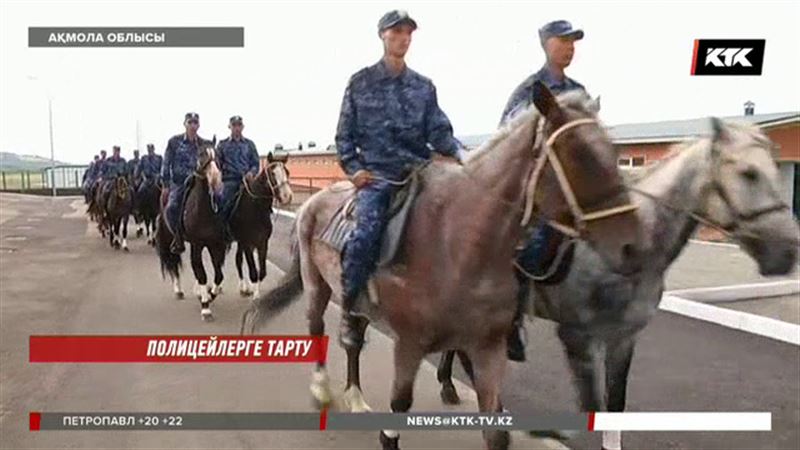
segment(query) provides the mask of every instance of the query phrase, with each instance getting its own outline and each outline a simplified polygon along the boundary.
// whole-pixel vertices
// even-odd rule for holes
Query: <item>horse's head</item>
[[[557,228],[585,239],[603,258],[615,272],[626,274],[636,271],[641,267],[640,247],[641,243],[639,221],[618,169],[617,152],[603,126],[598,120],[599,103],[581,91],[566,92],[557,98],[541,83],[536,82],[533,91],[533,102],[545,120],[540,121],[536,139],[540,148],[540,158],[532,177],[533,186],[537,187],[534,200],[543,216],[556,222]]]
[[[129,184],[126,176],[117,176],[114,181],[114,192],[118,198],[124,198],[129,192]]]
[[[222,188],[222,180],[221,173],[217,165],[215,156],[216,136],[210,141],[202,141],[198,146],[197,163],[197,167],[196,171],[198,175],[206,179],[207,183],[215,192],[219,192]]]
[[[800,242],[800,230],[788,206],[780,197],[779,174],[773,155],[775,146],[760,130],[750,125],[727,123],[713,117],[712,122],[713,134],[711,140],[711,177],[703,214],[707,218],[730,232],[743,249],[756,261],[762,275],[778,275],[790,273],[796,264]]]
[[[289,172],[286,165],[289,156],[282,156],[276,157],[270,152],[268,155],[268,164],[264,169],[273,196],[277,198],[280,205],[286,205],[292,202],[293,193],[290,184]]]

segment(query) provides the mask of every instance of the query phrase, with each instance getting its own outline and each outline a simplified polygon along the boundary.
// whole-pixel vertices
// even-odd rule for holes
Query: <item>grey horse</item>
[[[622,412],[625,408],[627,381],[637,335],[655,315],[664,289],[665,272],[683,249],[700,222],[710,225],[729,235],[758,265],[761,275],[781,275],[790,273],[797,263],[800,230],[787,205],[779,198],[779,178],[772,152],[775,145],[758,129],[748,125],[725,122],[715,118],[711,120],[712,136],[675,147],[662,162],[648,169],[630,188],[643,228],[645,266],[641,272],[630,277],[612,272],[589,246],[579,240],[576,244],[573,267],[561,283],[548,285],[534,282],[532,307],[535,316],[558,322],[557,332],[566,352],[582,410]],[[472,376],[469,358],[459,352],[450,351],[443,354],[438,374],[442,387],[442,400],[451,403],[459,400],[451,379],[453,356],[457,353],[468,374]],[[603,448],[621,449],[621,433],[604,431]],[[601,377],[605,377],[605,393],[601,387]],[[605,363],[605,373],[599,370],[601,361]]]

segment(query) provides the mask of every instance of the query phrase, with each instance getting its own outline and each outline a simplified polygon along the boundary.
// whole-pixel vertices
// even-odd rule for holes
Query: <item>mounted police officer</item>
[[[555,95],[572,90],[585,90],[583,85],[565,75],[565,70],[570,64],[574,54],[574,42],[583,38],[584,34],[582,30],[573,28],[569,21],[558,20],[546,24],[539,31],[540,42],[546,54],[546,62],[540,70],[527,78],[514,90],[502,114],[500,125],[504,124],[519,111],[527,109],[532,102],[532,94],[533,84],[537,81],[542,81]],[[517,256],[517,263],[531,273],[537,272],[537,264],[541,263],[544,251],[549,241],[557,237],[557,231],[542,221],[534,227],[529,239]],[[508,358],[515,361],[525,361],[524,341],[522,337],[524,308],[529,292],[529,282],[523,274],[517,274],[520,284],[517,313],[514,322],[514,328],[508,338]]]
[[[127,162],[126,168],[126,172],[133,187],[136,189],[138,188],[139,179],[136,175],[136,168],[140,161],[140,153],[138,149],[135,149],[133,152],[134,157]]]
[[[89,198],[89,193],[91,192],[92,184],[94,179],[96,166],[100,156],[96,154],[83,174],[81,187],[88,204]]]
[[[163,158],[159,155],[155,153],[155,149],[154,144],[147,144],[147,154],[141,157],[134,171],[134,178],[143,181],[140,184],[138,189],[140,194],[146,182],[159,182]]]
[[[219,212],[219,216],[224,226],[226,240],[231,241],[232,237],[230,233],[229,222],[236,197],[241,187],[243,178],[250,180],[259,173],[260,161],[256,146],[252,140],[243,137],[242,132],[244,127],[242,116],[233,116],[229,120],[230,137],[221,140],[216,151],[217,157],[217,162],[222,173],[222,179],[224,186]]]
[[[187,182],[196,169],[198,148],[205,140],[197,135],[199,127],[199,116],[196,112],[186,113],[184,122],[185,132],[174,136],[169,139],[164,155],[161,171],[161,178],[163,183],[168,183],[169,187],[168,202],[164,212],[166,221],[173,235],[173,240],[169,249],[174,253],[182,253],[185,249],[182,233],[181,220],[184,197],[187,187]]]
[[[101,183],[101,179],[103,167],[107,158],[107,154],[106,150],[101,150],[100,155],[100,159],[94,164],[93,169],[89,176],[90,180],[89,187],[90,185],[90,194],[91,201],[94,201],[96,191]]]
[[[350,79],[344,95],[336,137],[336,147],[342,167],[357,189],[357,225],[344,250],[342,264],[343,312],[340,340],[344,346],[357,346],[361,344],[359,334],[355,330],[353,307],[376,265],[391,199],[397,188],[392,182],[404,180],[413,170],[431,159],[429,143],[436,152],[461,159],[464,151],[454,136],[450,121],[438,105],[435,86],[430,80],[407,67],[404,58],[410,44],[412,32],[417,28],[416,22],[404,11],[393,10],[385,14],[378,23],[378,33],[383,42],[384,55],[381,61],[354,74]]]
[[[118,177],[127,175],[127,165],[125,159],[121,157],[120,153],[121,151],[120,147],[115,145],[112,150],[112,156],[106,159],[103,163],[101,170],[101,177],[102,181],[101,192],[101,209],[105,206],[109,195],[114,186],[113,181]]]

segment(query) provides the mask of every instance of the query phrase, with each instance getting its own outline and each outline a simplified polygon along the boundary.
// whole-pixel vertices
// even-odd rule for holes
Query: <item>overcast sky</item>
[[[313,139],[322,149],[333,141],[343,91],[350,74],[380,59],[382,48],[376,33],[377,20],[389,9],[406,9],[419,24],[407,60],[410,67],[435,81],[441,106],[452,121],[457,135],[489,133],[494,129],[507,98],[516,85],[544,63],[536,29],[549,20],[568,19],[586,32],[567,74],[583,83],[592,95],[602,95],[602,119],[609,124],[740,114],[747,99],[756,102],[756,113],[800,110],[800,2],[735,1],[523,2],[478,1],[315,2],[149,1],[145,2],[3,1],[0,15],[0,83],[0,150],[49,156],[47,92],[53,97],[56,160],[83,163],[101,149],[121,144],[125,158],[137,144],[136,121],[141,123],[141,145],[152,142],[161,153],[169,137],[182,131],[183,113],[196,110],[201,116],[200,135],[225,137],[228,117],[237,113],[245,118],[245,134],[254,140],[263,154],[279,142],[290,148]],[[244,26],[245,48],[210,49],[128,48],[27,48],[28,26]],[[764,38],[766,42],[763,76],[754,77],[692,77],[689,73],[695,38]]]

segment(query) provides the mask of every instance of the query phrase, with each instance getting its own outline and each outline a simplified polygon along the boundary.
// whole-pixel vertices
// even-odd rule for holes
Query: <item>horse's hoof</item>
[[[240,290],[240,296],[243,297],[250,297],[252,293],[246,290]]]
[[[442,402],[447,405],[456,405],[460,404],[460,398],[453,384],[446,384],[441,387],[440,395]]]
[[[182,292],[176,292],[175,295],[175,299],[178,300],[183,300],[185,297],[184,292],[180,291]]]
[[[126,252],[130,252],[129,248],[126,245],[124,248],[123,246],[123,251]]]
[[[214,317],[210,309],[208,309],[204,308],[201,312],[201,317],[204,322],[212,322],[214,321]]]
[[[142,237],[144,233],[143,230],[140,229],[136,231],[136,234],[137,238]]]
[[[332,403],[330,398],[327,398],[327,400],[325,400],[315,397],[317,396],[312,395],[312,404],[315,409],[319,410],[328,409],[330,408]]]
[[[383,450],[399,450],[399,437],[395,437],[391,438],[386,435],[382,430],[380,433],[379,439]]]

